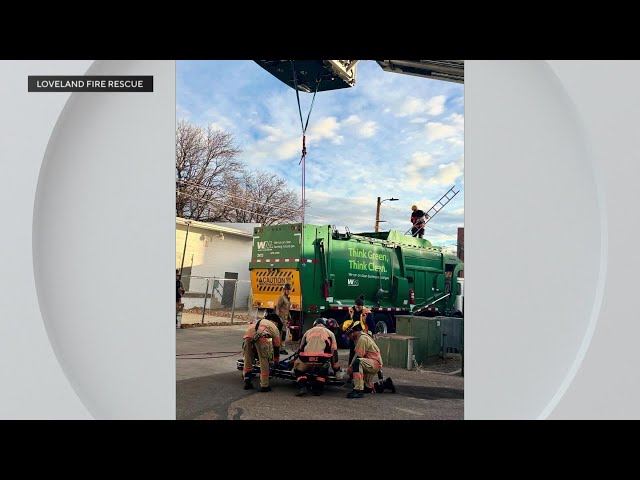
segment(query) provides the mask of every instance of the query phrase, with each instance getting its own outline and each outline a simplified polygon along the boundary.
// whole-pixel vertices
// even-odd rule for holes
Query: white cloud
[[[446,100],[446,96],[442,95],[437,95],[426,101],[420,98],[411,96],[405,99],[401,105],[399,111],[396,115],[401,117],[418,114],[425,114],[435,116],[442,114],[444,111],[444,107]]]
[[[416,117],[412,119],[411,118],[410,123],[426,123],[428,120],[426,118],[420,117]]]
[[[302,154],[302,140],[293,138],[283,142],[279,143],[274,152],[277,159],[282,160],[291,158]]]
[[[342,122],[342,124],[349,126],[349,125],[353,125],[357,124],[361,122],[361,119],[356,115],[350,115],[349,117]]]
[[[220,113],[217,109],[212,107],[207,110],[204,115],[206,119],[212,119],[208,123],[210,127],[216,130],[222,130],[228,132],[234,132],[238,130],[236,125],[231,118]]]
[[[424,112],[424,107],[425,103],[422,99],[414,97],[408,97],[401,106],[398,116],[405,116]]]
[[[456,113],[452,113],[451,115],[447,117],[447,120],[449,120],[451,124],[457,128],[463,129],[464,127],[464,116],[460,114]]]
[[[427,109],[426,111],[429,115],[436,116],[442,114],[444,111],[444,105],[446,101],[446,97],[443,95],[439,95],[432,98],[428,101],[426,105]]]
[[[435,162],[433,158],[428,152],[413,152],[412,157],[411,164],[417,167],[426,167],[431,165]]]
[[[358,134],[362,137],[369,138],[374,136],[378,128],[376,121],[367,121],[362,124],[358,130]]]
[[[267,134],[267,136],[264,140],[269,142],[273,142],[281,140],[285,136],[283,131],[271,125],[262,124],[258,126],[259,130]]]
[[[251,163],[261,162],[261,168],[264,168],[263,161],[293,159],[300,156],[302,152],[302,136],[300,130],[296,126],[282,121],[276,118],[277,124],[261,124],[256,128],[264,137],[245,148],[246,159]],[[338,145],[344,141],[344,137],[338,134],[340,126],[335,116],[329,116],[318,119],[314,124],[310,122],[309,129],[306,135],[306,143],[307,147],[313,144],[317,144],[323,140],[328,140],[332,143]],[[280,126],[282,122],[286,127]]]
[[[431,122],[426,125],[426,132],[428,141],[433,141],[445,139],[457,136],[457,130],[454,126],[445,124],[438,122]]]
[[[445,118],[448,123],[436,122],[430,122],[425,126],[427,138],[429,142],[444,140],[451,144],[458,146],[463,146],[464,128],[464,116],[457,113],[453,113]]]
[[[447,164],[439,165],[436,174],[429,179],[429,182],[433,184],[446,185],[450,185],[454,184],[456,179],[460,177],[463,173],[462,167],[458,162],[454,162]]]
[[[335,136],[340,127],[335,116],[325,117],[318,120],[312,124],[308,132],[307,137],[309,141],[316,141],[320,139],[327,138],[331,139]]]
[[[414,152],[411,157],[411,159],[404,169],[406,176],[406,181],[410,186],[415,187],[419,185],[423,180],[423,172],[425,168],[434,164],[434,159],[428,152]]]

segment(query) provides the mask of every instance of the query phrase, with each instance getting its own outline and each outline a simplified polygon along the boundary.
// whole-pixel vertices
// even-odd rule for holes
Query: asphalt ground
[[[394,394],[390,392],[367,394],[361,399],[347,399],[346,394],[352,389],[345,386],[327,386],[322,396],[308,395],[296,398],[297,387],[292,381],[271,377],[272,392],[259,392],[258,378],[253,380],[255,390],[244,390],[241,372],[237,368],[237,360],[241,358],[242,335],[247,325],[201,327],[176,330],[176,379],[176,419],[245,420],[426,420],[464,419],[464,379],[459,373],[447,374],[423,370],[411,370],[383,367],[384,376],[392,379],[398,392]],[[346,366],[349,350],[340,350],[341,366]],[[290,353],[295,349],[295,345],[286,345]]]

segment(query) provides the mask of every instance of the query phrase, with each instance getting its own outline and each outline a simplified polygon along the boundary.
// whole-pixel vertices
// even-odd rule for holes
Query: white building
[[[249,266],[252,250],[253,227],[260,224],[244,224],[241,229],[228,227],[223,224],[216,224],[186,220],[176,216],[176,269],[182,268],[182,279],[186,292],[183,298],[185,309],[204,306],[205,291],[209,292],[208,299],[213,291],[212,308],[231,307],[236,282],[221,279],[238,279],[235,304],[237,308],[246,308],[249,300],[250,286]],[[210,307],[209,299],[206,308]]]

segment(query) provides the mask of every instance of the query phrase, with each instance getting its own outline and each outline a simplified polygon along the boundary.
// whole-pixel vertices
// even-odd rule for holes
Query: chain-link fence
[[[182,325],[197,324],[227,324],[246,323],[257,318],[258,310],[252,307],[251,284],[250,280],[243,280],[213,277],[191,276],[183,276],[182,281],[186,291],[182,298],[183,310],[181,320]]]

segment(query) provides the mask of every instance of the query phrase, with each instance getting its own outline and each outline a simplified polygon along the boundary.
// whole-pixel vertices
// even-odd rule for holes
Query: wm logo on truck
[[[257,245],[258,250],[271,250],[272,248],[272,241],[259,241],[258,240]]]
[[[359,286],[359,280],[357,279],[347,279],[348,285],[349,286]]]

